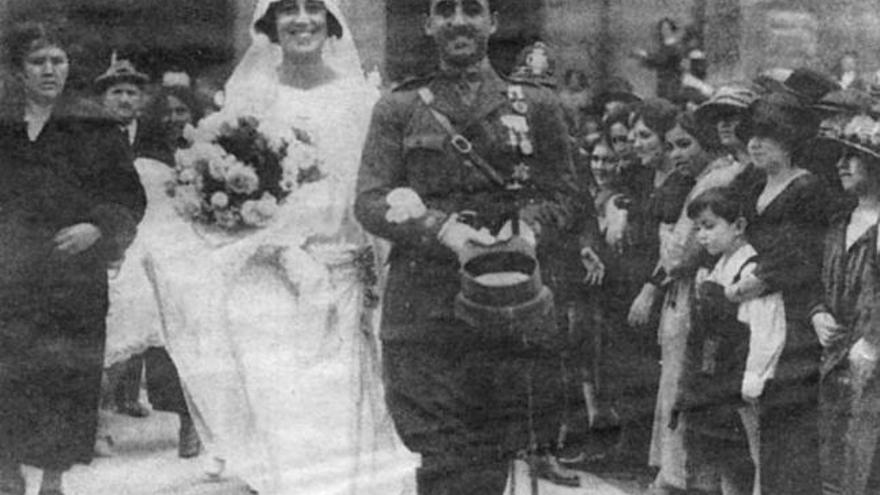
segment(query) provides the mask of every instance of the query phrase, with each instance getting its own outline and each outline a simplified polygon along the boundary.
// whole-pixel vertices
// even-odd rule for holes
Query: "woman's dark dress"
[[[36,141],[30,142],[21,111],[12,108],[0,117],[0,267],[0,453],[6,460],[44,468],[65,470],[75,463],[89,463],[92,458],[104,353],[108,262],[119,259],[132,239],[146,201],[118,126],[97,106],[84,102],[60,102]],[[54,252],[53,238],[60,229],[80,223],[94,223],[103,235],[95,245],[79,254],[66,258]]]
[[[774,378],[768,382],[761,398],[761,483],[763,492],[782,495],[820,493],[821,487],[819,476],[817,408],[821,347],[809,321],[809,309],[814,296],[821,291],[822,243],[829,221],[830,195],[826,185],[815,175],[808,173],[795,179],[759,214],[755,212],[747,230],[747,237],[758,253],[758,265],[754,274],[767,285],[769,292],[781,292],[784,300],[787,324],[786,341]],[[734,187],[745,193],[749,204],[755,206],[767,178],[752,167],[739,177]]]

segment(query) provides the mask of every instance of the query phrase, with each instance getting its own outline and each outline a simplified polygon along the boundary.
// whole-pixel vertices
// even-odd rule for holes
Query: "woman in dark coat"
[[[759,99],[750,106],[748,123],[737,128],[737,132],[747,143],[753,166],[741,175],[734,185],[754,209],[747,233],[748,239],[758,253],[758,262],[753,277],[745,277],[726,294],[734,302],[741,302],[766,292],[782,292],[786,314],[786,341],[773,378],[768,382],[763,395],[760,419],[761,438],[760,453],[760,471],[762,492],[782,495],[822,493],[819,476],[817,408],[821,346],[809,323],[809,311],[812,299],[821,291],[822,240],[829,222],[830,193],[824,181],[801,167],[792,159],[796,151],[816,132],[802,123],[812,121],[805,108],[791,95],[772,93]]]
[[[145,199],[128,152],[115,123],[95,105],[62,96],[70,66],[61,31],[42,23],[26,23],[16,26],[7,39],[8,61],[21,87],[13,88],[0,113],[0,240],[0,405],[0,494],[21,495],[26,491],[20,468],[23,463],[44,469],[40,495],[60,495],[62,474],[74,464],[91,462],[95,433],[104,347],[108,265],[122,257],[143,211]]]
[[[875,462],[878,436],[877,407],[880,397],[877,386],[878,334],[876,297],[880,286],[880,267],[877,262],[878,224],[880,217],[880,148],[873,139],[876,135],[877,121],[863,114],[839,123],[826,134],[826,144],[831,144],[841,157],[836,165],[843,189],[850,199],[855,199],[849,207],[834,216],[825,239],[822,272],[823,292],[812,309],[811,322],[823,346],[823,357],[821,371],[820,417],[822,476],[824,493],[840,493],[862,495],[880,490],[880,470]]]

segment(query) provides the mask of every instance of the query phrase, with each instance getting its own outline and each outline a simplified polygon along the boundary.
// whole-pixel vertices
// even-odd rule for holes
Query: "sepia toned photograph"
[[[880,2],[873,0],[0,0],[0,495],[880,495],[880,65]]]

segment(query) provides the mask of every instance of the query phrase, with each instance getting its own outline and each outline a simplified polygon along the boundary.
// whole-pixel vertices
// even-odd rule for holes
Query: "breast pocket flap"
[[[444,134],[432,133],[434,134],[418,134],[407,136],[404,140],[404,146],[405,150],[420,149],[443,150],[448,137]]]

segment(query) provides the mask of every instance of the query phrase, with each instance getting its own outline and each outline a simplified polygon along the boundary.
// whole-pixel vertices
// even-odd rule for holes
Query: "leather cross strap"
[[[429,110],[435,119],[450,137],[452,146],[459,154],[462,158],[465,165],[469,167],[474,167],[493,183],[500,187],[504,188],[508,185],[503,177],[481,156],[474,151],[472,143],[465,137],[455,129],[448,117],[440,112],[433,106],[434,96],[429,88],[421,88],[418,92],[419,97]]]

